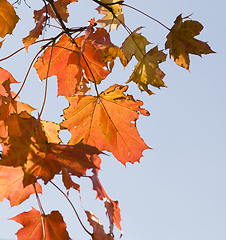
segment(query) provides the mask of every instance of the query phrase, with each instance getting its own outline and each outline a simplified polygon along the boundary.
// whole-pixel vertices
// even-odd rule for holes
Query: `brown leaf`
[[[47,20],[45,16],[43,14],[36,24],[35,28],[34,29],[30,31],[28,36],[22,39],[23,42],[27,52],[28,52],[28,47],[37,40],[42,33],[43,25],[43,23]]]
[[[203,54],[215,53],[209,46],[206,42],[203,42],[194,38],[197,34],[198,36],[203,28],[203,26],[198,21],[188,20],[187,20],[183,22],[182,14],[180,14],[176,19],[173,26],[170,31],[170,32],[167,36],[167,40],[165,44],[165,49],[169,48],[170,58],[172,55],[176,64],[189,70],[190,61],[188,53],[189,54],[194,54],[200,56]]]

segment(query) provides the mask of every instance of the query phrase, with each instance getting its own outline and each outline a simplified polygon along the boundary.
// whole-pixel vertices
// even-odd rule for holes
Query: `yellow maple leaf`
[[[12,32],[16,25],[19,19],[19,17],[17,16],[15,11],[13,7],[8,1],[4,0],[0,0],[0,37],[3,38],[8,34],[12,34]]]
[[[110,8],[111,8],[112,12],[103,6],[100,6],[96,8],[99,14],[102,14],[107,15],[97,21],[97,23],[101,24],[101,27],[104,27],[110,25],[110,31],[114,29],[115,28],[117,29],[120,24],[123,23],[124,25],[124,16],[122,10],[122,5],[120,4],[113,4],[119,1],[117,0],[101,0],[101,2]]]
[[[203,28],[203,26],[197,21],[189,20],[183,21],[182,15],[180,14],[176,19],[174,22],[174,26],[171,28],[170,32],[167,36],[167,40],[165,44],[165,49],[170,49],[170,57],[173,56],[173,58],[176,64],[187,69],[189,72],[189,70],[190,61],[188,53],[197,55],[201,57],[201,54],[205,54],[214,53],[207,43],[201,41],[194,38],[197,34],[198,36]]]
[[[124,67],[126,67],[128,63],[127,59],[124,54],[123,52],[118,46],[114,45],[111,45],[109,46],[103,51],[102,56],[102,60],[105,62],[110,62],[110,64],[113,64],[113,61],[117,58],[115,57],[119,57],[121,62]],[[110,70],[112,70],[111,68]]]
[[[159,68],[158,64],[166,60],[166,54],[163,53],[163,51],[158,51],[158,47],[157,46],[152,49],[148,51],[144,57],[135,65],[134,70],[127,83],[131,81],[135,82],[141,91],[145,91],[150,95],[154,93],[148,89],[148,84],[150,84],[155,87],[159,88],[162,87],[166,87],[165,83],[161,80],[163,79],[165,75]]]
[[[145,46],[151,43],[143,36],[139,33],[136,32],[143,28],[144,27],[139,27],[130,34],[125,40],[122,45],[122,50],[126,57],[128,61],[129,62],[132,58],[132,57],[134,54],[136,58],[139,62],[141,60],[146,53]]]

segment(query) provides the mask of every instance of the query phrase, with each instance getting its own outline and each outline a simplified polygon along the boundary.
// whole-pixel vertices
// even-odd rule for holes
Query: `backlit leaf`
[[[113,225],[115,224],[118,229],[121,230],[122,230],[120,223],[121,222],[121,218],[120,209],[118,206],[118,201],[114,201],[109,198],[100,182],[99,178],[98,177],[98,168],[93,168],[92,173],[93,171],[93,175],[89,178],[92,180],[93,186],[93,191],[94,189],[97,193],[96,199],[97,198],[98,198],[104,202],[106,210],[106,214],[108,215],[110,224],[110,233],[113,234]],[[93,160],[94,164],[99,167],[101,162],[101,160],[99,156],[96,156]]]
[[[0,0],[0,37],[3,38],[8,34],[12,34],[12,32],[16,25],[19,19],[19,17],[17,16],[15,11],[13,7],[8,1],[4,0]]]
[[[141,60],[146,53],[146,49],[145,51],[146,45],[150,44],[150,42],[143,36],[139,33],[136,33],[143,27],[139,27],[130,34],[125,40],[122,45],[122,50],[126,57],[128,61],[129,62],[132,58],[132,57],[134,54],[136,58],[139,62]]]
[[[72,135],[71,139],[68,143],[75,144],[83,139],[83,142],[96,147],[100,150],[106,150],[112,152],[117,159],[122,163],[130,162],[133,163],[139,160],[142,156],[142,151],[149,148],[140,137],[136,127],[135,123],[139,116],[139,112],[144,115],[148,116],[150,114],[147,110],[140,108],[143,104],[140,100],[135,101],[131,95],[126,96],[124,93],[129,88],[126,86],[122,86],[115,84],[103,92],[98,97],[90,96],[84,96],[78,103],[78,97],[69,97],[66,99],[70,102],[70,106],[64,110],[64,116],[66,120],[61,125],[62,127],[69,129]]]
[[[117,29],[120,24],[123,23],[124,25],[124,16],[122,10],[122,5],[120,4],[111,4],[119,1],[117,0],[101,0],[102,3],[107,4],[108,4],[107,6],[111,8],[112,12],[109,11],[109,10],[102,6],[100,6],[97,8],[95,9],[97,10],[99,14],[102,14],[107,15],[97,21],[97,23],[101,24],[101,27],[104,27],[110,25],[110,31],[114,29],[115,28]],[[113,14],[114,12],[114,16]]]
[[[24,171],[23,173],[22,167],[13,168],[13,167],[0,166],[0,202],[2,202],[4,198],[7,198],[10,202],[11,207],[14,206],[21,204],[24,201],[30,197],[30,195],[35,193],[35,191],[33,185],[29,185],[24,188],[23,183]],[[35,184],[37,193],[42,193],[42,189],[39,183],[37,181]]]
[[[18,119],[21,135],[20,137],[11,137],[2,144],[3,149],[2,152],[2,159],[0,162],[1,165],[18,167],[22,165],[25,173],[24,178],[24,186],[26,186],[41,178],[45,184],[53,178],[55,174],[59,173],[64,167],[70,173],[79,177],[86,174],[86,170],[96,166],[88,159],[87,155],[99,154],[100,152],[94,147],[88,146],[81,143],[72,146],[68,145],[62,145],[49,142],[43,130],[39,121],[27,114],[23,113]]]
[[[80,48],[83,42],[84,36],[80,37],[75,40],[76,44],[72,43],[69,37],[63,35],[57,44],[54,46],[52,54],[51,63],[49,71],[49,76],[57,75],[58,83],[58,95],[69,96],[75,94],[81,90],[82,83],[81,80],[83,76],[82,69],[84,70],[84,77],[98,84],[104,79],[105,79],[110,72],[106,69],[107,64],[102,61],[101,56],[101,51],[96,49],[93,44],[86,40],[85,49],[83,53],[83,57],[80,58]],[[42,80],[46,78],[49,61],[50,57],[51,47],[49,47],[44,53],[42,57],[38,59],[34,66],[36,69],[40,79]]]
[[[28,51],[28,47],[37,40],[42,33],[43,25],[43,24],[46,20],[46,18],[43,14],[36,24],[35,28],[32,30],[30,32],[28,36],[22,39],[23,42],[26,49],[26,51]]]
[[[106,234],[104,230],[103,224],[102,223],[92,212],[86,211],[85,211],[89,222],[90,224],[93,228],[92,240],[114,240],[113,236],[109,235],[111,234]]]
[[[68,19],[69,15],[67,7],[70,3],[77,2],[77,0],[56,0],[58,1],[54,1],[54,4],[63,21],[67,22],[67,17]],[[36,9],[34,12],[34,17],[35,21],[39,21],[46,12],[46,6],[43,7],[43,8],[37,11]],[[48,3],[47,5],[47,9],[48,13],[52,18],[56,18],[56,16],[51,7]]]
[[[207,43],[201,41],[194,38],[197,34],[198,36],[203,28],[203,26],[197,21],[189,20],[183,21],[182,15],[180,14],[176,19],[173,26],[170,31],[170,32],[167,36],[167,40],[165,44],[165,49],[169,49],[170,57],[173,56],[174,61],[180,66],[185,68],[189,70],[190,61],[188,53],[189,54],[193,54],[197,55],[201,57],[202,54],[205,54],[214,53]]]
[[[127,83],[131,81],[135,82],[141,91],[145,91],[150,95],[154,93],[148,89],[148,84],[150,84],[155,87],[159,88],[162,87],[166,87],[165,83],[161,80],[164,78],[165,74],[160,70],[158,64],[166,60],[166,55],[162,51],[158,51],[158,47],[156,46],[147,53],[135,66],[132,74],[127,82]]]
[[[18,238],[18,240],[44,240],[42,239],[49,240],[57,239],[64,240],[69,240],[70,238],[66,229],[66,224],[63,220],[62,216],[61,215],[58,211],[53,211],[49,214],[47,215],[43,215],[38,211],[36,209],[32,208],[32,210],[28,212],[24,212],[10,219],[15,221],[23,225],[23,228],[19,229],[17,233],[16,234]],[[45,232],[43,235],[43,227],[42,222],[44,222],[44,226]]]

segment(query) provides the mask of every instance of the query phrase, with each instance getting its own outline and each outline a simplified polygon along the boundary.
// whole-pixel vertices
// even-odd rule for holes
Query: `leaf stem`
[[[27,72],[22,84],[19,90],[15,96],[14,99],[16,99],[18,95],[19,95],[23,88],[28,76],[30,72],[31,68],[32,67],[34,62],[38,56],[42,51],[42,49],[40,50],[39,51],[35,56],[32,61]]]
[[[86,229],[81,220],[74,206],[70,200],[64,192],[54,183],[50,180],[50,183],[60,191],[65,197],[73,209],[81,225],[86,232],[91,236],[92,236],[92,233],[91,233]]]
[[[138,9],[131,6],[123,3],[122,5],[130,8],[144,15],[149,18],[158,23],[168,30],[170,31],[170,28],[169,28],[165,25],[156,19],[143,12]]]
[[[51,49],[50,54],[50,55],[47,71],[46,78],[45,91],[44,98],[41,110],[39,116],[39,117],[41,116],[45,105],[47,94],[48,77],[48,76],[51,63],[53,49],[55,44],[55,40],[53,40]]]
[[[46,240],[45,229],[45,227],[43,215],[45,216],[45,213],[43,208],[39,197],[36,189],[35,183],[34,181],[33,185],[35,192],[36,198],[38,205],[41,215],[42,224],[43,232],[43,240]]]

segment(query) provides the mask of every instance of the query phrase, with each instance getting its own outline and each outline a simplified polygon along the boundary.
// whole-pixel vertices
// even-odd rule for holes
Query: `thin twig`
[[[47,239],[46,238],[45,229],[45,225],[43,215],[45,216],[45,213],[43,208],[39,197],[36,189],[35,183],[34,181],[33,186],[35,191],[37,203],[38,203],[39,208],[41,215],[42,224],[43,230],[43,240]]]
[[[91,236],[94,235],[88,231],[83,224],[74,206],[70,200],[64,192],[55,184],[50,180],[50,183],[60,191],[65,197],[66,198],[73,209],[81,225],[86,232]]]
[[[170,31],[170,28],[169,28],[165,25],[156,19],[139,10],[140,9],[137,9],[129,5],[123,3],[122,5],[130,8],[142,14],[151,19],[155,21],[161,25],[165,28]]]
[[[50,55],[47,71],[46,78],[45,91],[44,98],[41,110],[39,116],[39,117],[41,116],[45,105],[47,94],[48,77],[48,76],[51,63],[53,49],[55,44],[55,41],[53,40],[51,49],[50,54]]]

